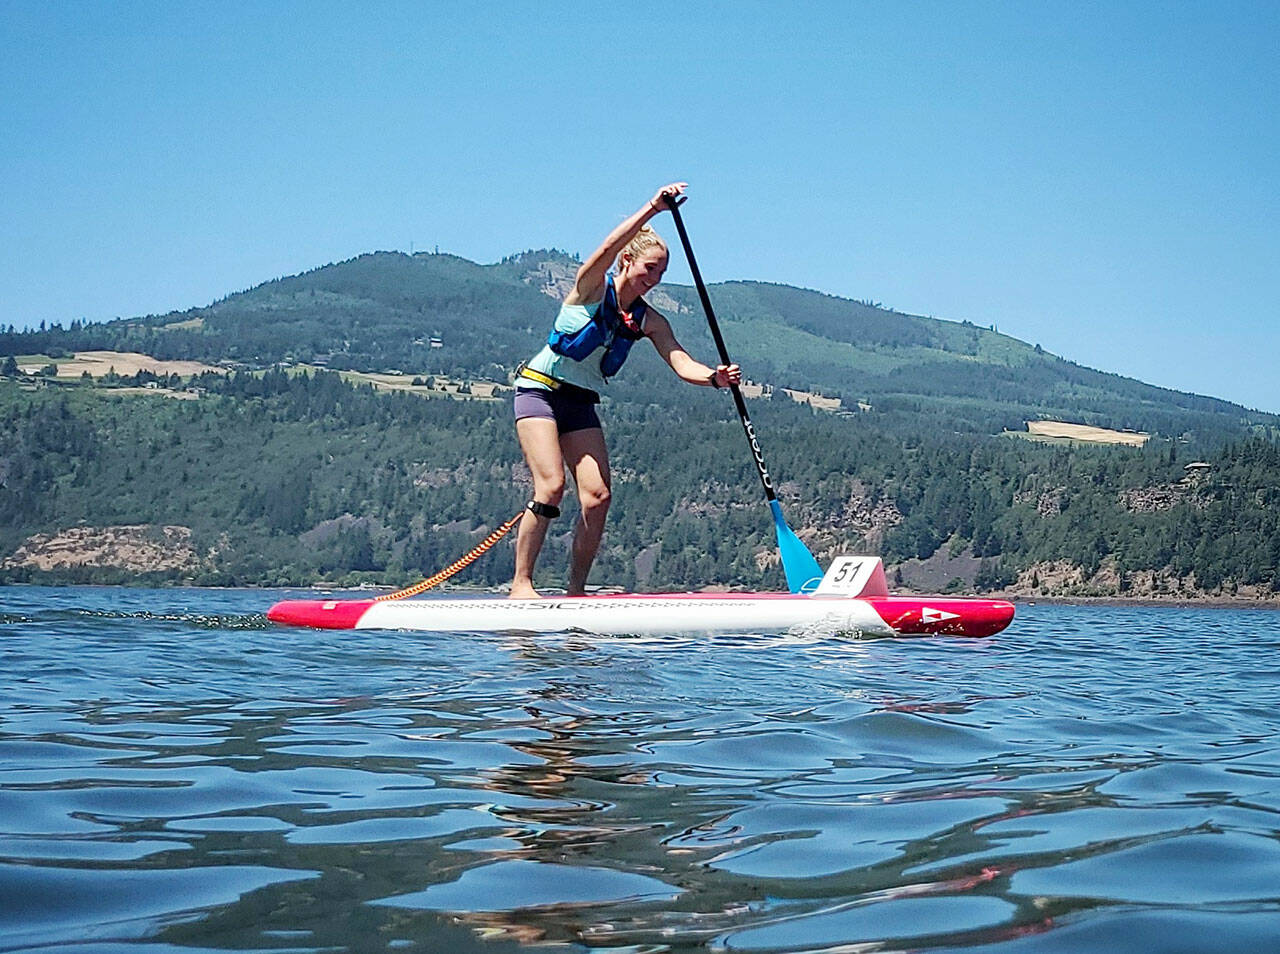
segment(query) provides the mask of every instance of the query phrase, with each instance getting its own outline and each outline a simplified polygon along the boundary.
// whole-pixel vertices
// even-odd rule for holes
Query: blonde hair
[[[621,260],[623,255],[628,256],[633,261],[652,248],[657,247],[667,252],[668,248],[663,239],[649,225],[645,224],[620,252],[613,268],[620,273],[622,266]]]

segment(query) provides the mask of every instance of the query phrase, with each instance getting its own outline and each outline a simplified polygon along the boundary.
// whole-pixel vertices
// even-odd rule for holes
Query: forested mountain
[[[562,282],[577,264],[563,252],[528,252],[488,266],[444,254],[375,253],[260,285],[207,306],[178,313],[0,336],[0,354],[40,353],[52,356],[90,348],[136,351],[162,358],[241,361],[260,366],[321,361],[330,368],[499,378],[535,350],[556,311],[556,300],[543,291]],[[1029,418],[1048,417],[1163,434],[1231,435],[1245,422],[1276,422],[1275,416],[1252,413],[1228,402],[1169,390],[1085,368],[997,332],[973,325],[902,314],[876,306],[782,285],[734,281],[710,288],[732,354],[754,379],[869,403],[881,414],[900,417],[935,416],[949,429],[986,433],[1019,427]],[[681,341],[696,354],[715,355],[693,289],[663,285],[656,303],[668,310]]]
[[[542,340],[573,261],[559,252],[530,252],[487,267],[446,255],[373,254],[276,281],[182,313],[0,335],[0,355],[62,355],[103,348],[240,366],[191,380],[68,381],[35,389],[31,379],[0,379],[0,579],[123,581],[151,578],[218,583],[304,583],[321,579],[404,583],[452,561],[520,506],[528,490],[506,403],[377,393],[328,373],[282,370],[298,364],[502,381]],[[1019,591],[1205,595],[1280,590],[1277,417],[1080,367],[989,329],[920,317],[781,285],[734,281],[710,289],[731,351],[757,381],[839,397],[857,413],[828,414],[777,396],[750,405],[790,522],[820,557],[857,550],[881,553],[908,585],[924,559],[945,586]],[[639,350],[603,405],[617,478],[609,534],[593,581],[649,590],[718,584],[772,588],[782,586],[768,517],[728,395],[677,385],[649,348]],[[1035,443],[1005,434],[1041,417],[1149,432],[1145,448]],[[709,359],[714,352],[692,289],[666,286],[656,299],[691,352]],[[511,574],[511,549],[504,544],[469,571],[463,581],[498,584]],[[570,520],[564,519],[540,567],[547,583],[562,579]],[[97,557],[59,567],[58,547],[84,555],[96,546]],[[120,386],[173,385],[151,393]]]

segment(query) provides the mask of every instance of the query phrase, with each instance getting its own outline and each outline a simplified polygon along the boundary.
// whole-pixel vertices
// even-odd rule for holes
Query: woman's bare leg
[[[559,507],[563,497],[565,484],[564,463],[557,427],[553,420],[542,418],[523,418],[516,422],[517,435],[533,480],[533,500]],[[510,598],[538,598],[532,579],[536,561],[542,547],[550,520],[526,510],[518,527],[516,545],[515,571],[510,591]]]
[[[574,476],[582,515],[575,527],[567,594],[572,596],[584,594],[586,581],[601,542],[611,498],[611,480],[606,443],[600,427],[566,433],[559,439],[564,459]]]

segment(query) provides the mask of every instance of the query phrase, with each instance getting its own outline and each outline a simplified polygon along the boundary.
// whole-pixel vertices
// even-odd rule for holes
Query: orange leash
[[[396,600],[415,596],[440,584],[468,566],[490,549],[521,520],[525,512],[524,507],[516,515],[495,530],[471,551],[446,568],[410,587],[396,592],[375,597],[375,602]]]

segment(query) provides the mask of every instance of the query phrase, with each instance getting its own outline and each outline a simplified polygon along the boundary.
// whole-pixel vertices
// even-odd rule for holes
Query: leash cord
[[[375,597],[375,602],[390,601],[413,597],[440,584],[468,566],[490,549],[520,521],[526,511],[524,507],[517,514],[495,530],[471,551],[444,569],[412,586],[392,593]]]

